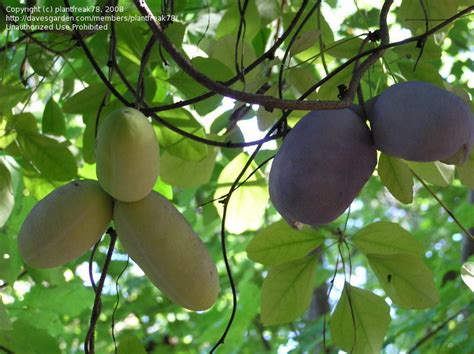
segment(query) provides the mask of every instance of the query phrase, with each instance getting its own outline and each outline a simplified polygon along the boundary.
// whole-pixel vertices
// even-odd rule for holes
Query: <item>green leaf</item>
[[[27,269],[28,274],[33,280],[36,284],[41,285],[46,283],[50,286],[57,286],[65,283],[64,273],[64,269],[60,266],[55,268],[43,269],[33,268],[25,265],[26,271]]]
[[[9,333],[8,337],[0,336],[0,344],[5,346],[14,352],[20,354],[61,354],[57,341],[48,334],[46,330],[35,327],[34,324],[22,319],[19,319],[13,323],[13,329],[7,333]]]
[[[455,166],[442,163],[437,161],[435,162],[430,162],[426,163],[406,161],[406,163],[413,172],[426,182],[439,186],[445,187],[451,184],[454,178]]]
[[[169,200],[173,200],[173,190],[172,186],[164,182],[161,178],[162,177],[158,177],[156,182],[153,188],[154,191],[159,193],[165,197]]]
[[[306,31],[298,34],[290,49],[292,56],[314,46],[318,41],[321,34],[321,31],[315,28]]]
[[[257,171],[245,184],[233,192],[228,205],[226,217],[226,229],[230,232],[236,234],[240,234],[248,230],[257,230],[263,225],[265,210],[268,200],[268,192],[266,180],[261,172]],[[223,215],[223,205],[216,200],[226,195],[229,191],[232,184],[240,173],[249,158],[248,154],[242,152],[232,160],[221,172],[218,178],[218,187],[214,193],[215,205],[221,219]],[[245,180],[258,165],[253,161],[240,181]]]
[[[287,78],[289,82],[297,89],[300,94],[304,93],[312,87],[319,78],[318,74],[310,67],[302,67],[296,66],[288,69],[287,74]],[[316,93],[314,92],[308,96],[308,99],[316,99]],[[278,97],[275,94],[274,97]]]
[[[236,354],[240,352],[239,348],[246,344],[241,339],[245,337],[252,325],[252,322],[258,314],[258,299],[260,295],[260,288],[253,283],[248,281],[242,282],[242,281],[238,284],[239,294],[239,310],[237,311],[235,319],[227,337],[226,338],[226,345],[222,346],[219,350],[222,354]]]
[[[17,105],[19,102],[23,102],[29,95],[29,91],[23,87],[19,85],[8,85],[0,83],[1,110],[0,112],[6,112]]]
[[[338,302],[330,321],[330,329],[332,338],[336,346],[345,351],[354,354],[377,354],[381,352],[384,338],[388,330],[390,319],[390,308],[386,302],[380,297],[366,290],[355,287],[346,282],[341,297]]]
[[[348,87],[352,74],[352,69],[346,68],[334,76],[321,86],[317,94],[318,99],[323,100],[338,100],[339,90],[338,86],[344,84]]]
[[[299,259],[308,255],[308,253],[320,246],[324,242],[324,237],[319,233],[307,226],[301,231],[291,228],[283,219],[260,230],[248,245],[246,250],[249,258],[254,261],[264,264],[268,266],[273,266]]]
[[[143,344],[136,336],[132,335],[128,335],[122,339],[118,347],[118,354],[145,354],[147,353]]]
[[[44,311],[49,311],[57,313],[61,315],[66,315],[72,317],[76,317],[83,311],[88,309],[93,302],[93,293],[88,290],[82,283],[81,281],[71,281],[55,287],[50,287],[46,288],[41,286],[36,286],[32,288],[30,292],[26,294],[23,304],[29,308],[35,308]]]
[[[234,75],[236,74],[235,61],[235,44],[236,38],[235,33],[230,35],[225,36],[214,41],[208,51],[209,57],[216,59],[225,65],[231,70]],[[244,67],[248,66],[251,63],[256,59],[256,55],[254,50],[252,46],[246,41],[243,44],[244,47],[243,50],[245,54],[243,58],[243,63]],[[259,70],[254,70],[254,71],[246,75],[246,79],[247,83],[254,81]]]
[[[303,315],[309,306],[312,298],[314,274],[317,261],[317,257],[309,256],[302,259],[289,263],[279,265],[270,269],[262,285],[261,312],[262,321],[265,326],[286,323],[290,322]]]
[[[184,160],[174,156],[166,152],[160,157],[160,175],[163,181],[171,185],[182,188],[194,188],[207,183],[210,181],[215,164],[216,156],[216,152],[214,151],[200,161],[194,161]]]
[[[296,48],[297,52],[296,57],[302,61],[312,61],[320,56],[320,48],[319,41],[321,36],[325,47],[331,46],[334,41],[334,37],[331,28],[323,15],[319,16],[316,10],[308,19],[299,32],[300,40],[304,44],[300,48]],[[285,28],[289,25],[290,21],[294,18],[295,13],[290,11],[285,11],[283,17]],[[302,16],[305,17],[308,13],[308,7]],[[289,43],[289,38],[284,42],[287,46]],[[292,48],[292,54],[296,53]],[[308,45],[312,42],[312,45]],[[305,49],[300,51],[302,48]]]
[[[26,113],[21,113],[13,116],[9,118],[8,122],[7,129],[13,129],[19,133],[37,133],[38,131],[36,120],[35,116],[28,112]]]
[[[6,330],[10,330],[12,328],[10,319],[2,300],[0,296],[0,331]]]
[[[416,42],[412,42],[404,45],[398,46],[392,50],[404,59],[415,60],[417,59],[420,53],[421,48],[418,48]],[[436,60],[441,58],[441,52],[442,54],[441,48],[435,41],[432,37],[428,37],[424,45],[422,58],[425,60],[427,59],[432,60]]]
[[[63,182],[58,182],[43,178],[36,174],[32,174],[31,176],[25,172],[23,176],[23,182],[26,188],[31,194],[38,201],[42,199],[51,192],[55,189],[59,187],[65,183]]]
[[[29,46],[27,51],[28,57],[28,61],[31,66],[36,74],[45,77],[49,76],[51,74],[54,62],[55,55],[47,51],[38,45],[33,44],[30,48]]]
[[[444,0],[440,2],[424,1],[422,5],[419,0],[403,0],[398,13],[399,20],[403,27],[410,29],[413,34],[419,34],[425,32],[425,11],[428,19],[428,28],[431,28],[439,24],[440,19],[445,19],[451,17],[456,13],[458,6],[458,0]],[[448,31],[445,27],[442,31]]]
[[[474,262],[467,262],[462,265],[461,270],[461,277],[464,283],[469,287],[472,292],[474,292]]]
[[[0,160],[0,227],[4,226],[12,212],[14,204],[14,193],[11,178],[10,172],[1,159]]]
[[[438,69],[433,66],[432,64],[421,61],[417,63],[416,68],[415,67],[415,61],[401,61],[397,64],[402,74],[407,81],[419,81],[428,82],[443,88],[444,81],[440,74]]]
[[[464,164],[456,166],[456,170],[458,174],[460,181],[461,179],[462,184],[470,188],[470,189],[474,189],[474,149],[473,149]]]
[[[413,176],[409,167],[400,159],[386,155],[382,153],[379,158],[378,167],[378,173],[382,182],[396,199],[405,204],[410,204],[413,200]]]
[[[178,133],[176,133],[165,127],[161,126],[154,126],[155,131],[157,134],[159,143],[162,148],[172,155],[181,159],[192,161],[200,161],[208,155],[209,149],[207,145],[185,137]],[[159,113],[161,114],[159,115],[175,126],[187,132],[205,139],[206,135],[203,128],[189,112],[183,109],[177,109]]]
[[[217,59],[209,58],[195,57],[191,62],[196,69],[212,79],[220,81],[225,81],[233,76],[231,70],[224,64]],[[183,71],[179,71],[168,80],[175,87],[188,99],[198,96],[208,91],[208,89],[198,83]],[[194,105],[197,113],[202,116],[212,111],[218,107],[222,101],[222,97],[216,95]]]
[[[369,254],[367,256],[370,265],[386,293],[391,299],[393,303],[403,308],[414,309],[422,309],[434,307],[439,301],[439,296],[438,291],[433,280],[433,274],[420,257],[407,254],[385,254],[381,255]]]
[[[97,113],[101,103],[107,90],[105,86],[101,83],[95,83],[80,91],[75,94],[63,103],[63,110],[65,113],[78,114],[90,113],[95,114]]]
[[[344,38],[340,40],[334,42],[326,46],[326,53],[334,57],[339,58],[352,58],[358,54],[363,40],[357,37],[352,38]]]
[[[13,210],[8,221],[3,228],[0,228],[0,254],[4,255],[0,259],[0,279],[12,285],[22,271],[22,265],[23,263],[18,253],[17,236],[24,221],[31,209],[37,202],[32,196],[24,197],[22,193],[18,193],[16,202],[16,206]]]
[[[235,2],[230,2],[230,7],[224,14],[216,30],[216,38],[220,38],[227,35],[236,35],[238,31],[241,18],[239,7],[239,2],[233,1]],[[253,39],[260,29],[260,16],[255,3],[255,0],[249,0],[247,4],[244,17],[245,21],[245,38],[249,40]]]
[[[44,177],[52,179],[56,181],[67,181],[73,179],[77,173],[77,165],[74,157],[67,147],[53,139],[39,134],[22,134],[18,137],[24,157],[32,162],[42,175]]]
[[[51,134],[61,136],[66,133],[66,125],[65,118],[61,109],[59,105],[55,102],[53,98],[50,98],[46,104],[44,110],[43,115],[42,126],[42,130],[44,134]]]
[[[423,249],[422,244],[415,239],[409,232],[402,228],[399,224],[385,221],[380,221],[371,224],[358,231],[353,237],[352,240],[355,246],[366,255],[372,254],[383,255],[393,255],[402,254],[416,256],[423,256]]]

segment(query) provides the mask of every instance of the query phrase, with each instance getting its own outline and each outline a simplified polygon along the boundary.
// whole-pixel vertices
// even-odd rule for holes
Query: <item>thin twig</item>
[[[294,33],[288,44],[281,62],[280,67],[278,79],[278,84],[279,98],[282,99],[283,97],[283,77],[284,67],[288,56],[289,56],[291,49],[293,45],[297,39],[299,34],[307,22],[316,10],[320,6],[321,0],[318,0],[309,11],[304,18]]]
[[[424,187],[435,199],[438,203],[446,212],[466,235],[472,239],[474,239],[474,237],[467,228],[463,225],[449,208],[436,194],[427,184],[425,181],[412,170],[411,170],[416,179],[421,182]]]
[[[416,342],[407,352],[408,354],[412,353],[418,348],[435,335],[446,326],[449,322],[455,318],[469,307],[470,306],[466,306],[448,318],[431,331],[430,331]]]

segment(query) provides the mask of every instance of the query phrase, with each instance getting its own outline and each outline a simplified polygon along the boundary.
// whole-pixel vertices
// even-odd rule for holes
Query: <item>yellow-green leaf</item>
[[[383,340],[387,332],[390,321],[390,308],[382,298],[366,290],[352,286],[348,283],[345,283],[343,291],[330,321],[330,329],[332,338],[337,347],[345,351],[354,354],[379,354],[383,344]]]
[[[367,255],[371,254],[384,255],[406,254],[416,256],[423,256],[423,249],[422,244],[417,241],[409,232],[402,228],[399,224],[385,221],[379,221],[371,224],[358,231],[353,237],[352,240],[355,246],[362,252]]]
[[[252,175],[244,185],[234,191],[228,204],[226,219],[226,230],[235,234],[240,234],[248,230],[257,230],[262,226],[264,218],[265,209],[269,198],[266,180],[261,172],[257,171],[254,175]],[[233,182],[242,170],[249,158],[249,154],[241,153],[234,158],[221,172],[218,179],[218,187],[215,192],[214,199],[217,199],[227,195]],[[240,181],[241,182],[246,179],[257,166],[253,161]],[[221,219],[223,215],[223,204],[216,200],[215,204]]]
[[[322,244],[324,237],[318,232],[306,226],[302,231],[291,228],[283,219],[266,227],[257,233],[247,247],[247,251],[248,257],[254,261],[270,266],[273,266],[299,259],[306,256],[310,252]]]
[[[10,172],[1,159],[0,160],[0,227],[3,227],[10,215],[13,209],[14,203],[14,196],[13,189]]]
[[[397,254],[393,255],[367,255],[370,265],[387,295],[392,299],[393,303],[403,308],[414,309],[422,309],[434,307],[439,301],[439,296],[438,291],[433,280],[433,274],[420,257],[406,254]]]
[[[415,174],[426,182],[439,186],[445,187],[451,184],[454,178],[454,174],[455,168],[453,165],[448,165],[437,161],[435,162],[426,162],[428,163],[406,161],[409,167]]]
[[[265,326],[290,322],[304,314],[311,302],[313,286],[314,275],[317,258],[313,256],[309,256],[302,259],[289,263],[279,265],[270,269],[262,285],[261,313],[262,321]]]
[[[410,169],[403,160],[386,155],[382,153],[379,158],[378,167],[378,173],[382,182],[396,199],[403,203],[408,204],[413,201],[413,176]]]
[[[174,156],[167,152],[162,155],[160,159],[160,175],[163,181],[171,185],[182,188],[193,188],[208,183],[212,175],[214,169],[216,157],[216,151],[212,151],[200,161],[191,161],[182,159]]]
[[[456,166],[456,169],[460,180],[461,180],[462,184],[470,188],[470,189],[474,189],[474,149],[470,154],[468,158],[463,165]]]
[[[462,265],[461,270],[461,277],[465,284],[469,287],[472,292],[474,292],[474,262],[467,262]]]

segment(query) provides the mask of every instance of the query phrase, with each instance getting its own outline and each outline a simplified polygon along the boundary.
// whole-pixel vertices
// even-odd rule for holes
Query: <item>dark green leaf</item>
[[[44,177],[57,181],[67,181],[73,179],[77,174],[77,165],[74,157],[65,145],[60,143],[53,139],[39,134],[23,134],[18,137],[24,157],[31,161],[34,165]]]
[[[91,85],[77,93],[64,102],[63,107],[63,111],[66,113],[74,113],[79,114],[90,113],[94,113],[96,114],[107,90],[105,86],[101,83]]]
[[[42,126],[42,130],[44,134],[51,134],[60,136],[65,134],[66,130],[66,124],[64,116],[62,111],[59,105],[55,102],[53,98],[50,98],[46,104],[43,114]]]

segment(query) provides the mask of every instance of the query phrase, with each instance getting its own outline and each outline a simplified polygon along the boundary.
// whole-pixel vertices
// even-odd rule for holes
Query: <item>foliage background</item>
[[[3,10],[0,19],[0,234],[0,350],[22,353],[79,353],[87,330],[94,296],[87,273],[90,253],[59,268],[48,270],[31,269],[24,265],[17,252],[16,238],[24,218],[35,203],[57,187],[75,178],[95,178],[94,139],[96,120],[122,104],[105,87],[71,32],[42,32],[31,35],[7,29]],[[207,353],[223,332],[231,312],[232,298],[220,245],[222,204],[207,202],[226,193],[253,151],[252,147],[218,147],[192,141],[156,123],[155,127],[162,150],[162,173],[154,189],[172,200],[206,243],[218,265],[222,290],[218,303],[206,313],[194,313],[183,310],[166,299],[133,264],[127,266],[127,257],[120,246],[115,250],[102,299],[103,305],[97,328],[96,352],[112,353],[111,321],[120,353]],[[426,310],[407,310],[391,306],[391,323],[383,347],[384,354],[411,350],[422,337],[427,339],[414,353],[474,353],[472,295],[458,276],[461,264],[473,254],[474,247],[429,190],[435,193],[464,227],[474,227],[472,194],[469,200],[469,188],[474,188],[474,155],[462,170],[437,170],[435,165],[413,167],[428,182],[429,191],[419,181],[400,183],[391,191],[401,200],[414,199],[408,206],[396,200],[375,173],[351,207],[345,233],[350,236],[373,221],[386,220],[399,223],[424,245],[426,262],[440,291],[440,304]],[[333,279],[339,253],[330,237],[345,225],[347,214],[314,233],[326,238],[314,272],[314,289],[309,310],[288,324],[263,327],[260,311],[261,288],[269,268],[250,261],[245,250],[255,233],[280,219],[268,200],[267,183],[269,164],[265,164],[232,196],[228,209],[225,238],[239,303],[235,320],[219,353],[250,353],[321,352],[324,328],[327,352],[336,352],[323,314],[338,301],[345,278],[342,271]],[[155,14],[173,13],[177,19],[165,29],[174,44],[185,51],[195,67],[217,81],[226,81],[264,52],[288,26],[302,2],[290,0],[213,1],[185,0],[177,2],[147,1]],[[293,43],[286,63],[281,61],[290,43],[287,39],[271,60],[266,60],[232,87],[249,92],[260,90],[275,97],[279,96],[279,71],[283,98],[297,99],[307,89],[358,52],[362,36],[378,28],[380,1],[323,0]],[[407,80],[421,80],[452,90],[470,101],[474,93],[473,18],[464,15],[421,43],[412,42],[389,49],[363,77],[360,85],[367,100],[394,83]],[[159,116],[171,124],[197,136],[219,142],[240,142],[261,138],[283,113],[215,96],[184,108],[159,111]],[[112,60],[135,88],[144,51],[151,34],[146,22],[115,23],[116,44],[110,41],[109,32],[101,31],[83,36],[94,58],[116,89],[130,102],[136,101],[130,89],[125,86]],[[144,73],[143,97],[150,106],[158,107],[197,96],[207,90],[182,71],[157,44],[151,49]],[[392,41],[420,33],[473,4],[470,0],[423,1],[427,22],[419,0],[405,0],[394,3],[388,18]],[[351,284],[384,294],[361,252],[351,252]],[[349,67],[324,84],[310,99],[337,100],[339,84],[347,85],[353,68]],[[269,141],[256,156],[253,169],[273,155],[278,145]],[[246,3],[245,34],[236,51],[236,36],[242,23],[237,3]],[[95,256],[93,266],[97,278],[105,257],[108,242],[103,242]],[[119,1],[126,14],[139,14],[131,1]],[[292,126],[305,112],[293,111],[288,120]],[[63,5],[63,1],[37,0],[38,5]],[[2,6],[21,6],[16,0],[1,0]],[[96,1],[71,1],[71,5],[96,5]],[[334,283],[330,297],[325,296],[332,279]],[[310,1],[300,19],[315,5]],[[297,307],[300,289],[293,289]]]

